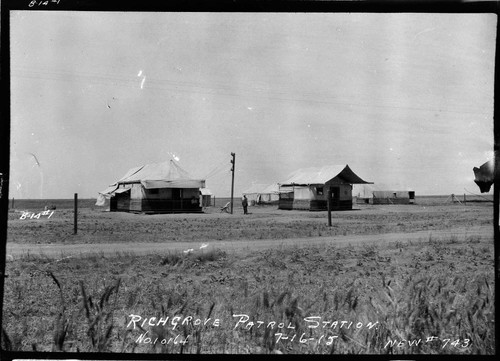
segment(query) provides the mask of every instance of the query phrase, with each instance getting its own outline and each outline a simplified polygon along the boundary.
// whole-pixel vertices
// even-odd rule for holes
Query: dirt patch
[[[236,252],[281,247],[315,245],[336,245],[340,246],[365,244],[380,245],[385,245],[389,242],[404,241],[419,241],[431,239],[437,240],[452,237],[462,241],[468,238],[493,239],[491,227],[474,227],[470,228],[457,228],[452,231],[447,230],[421,231],[410,233],[391,233],[371,235],[355,235],[300,238],[253,240],[249,241],[242,240],[228,241],[211,241],[207,243],[168,242],[164,243],[154,242],[131,242],[88,244],[42,244],[32,245],[7,243],[7,253],[13,257],[37,253],[52,257],[63,257],[73,255],[80,255],[96,253],[102,253],[110,255],[117,254],[121,252],[131,252],[135,254],[148,254],[160,252],[182,252],[189,249],[197,249],[204,244],[208,244],[212,248],[216,248]]]

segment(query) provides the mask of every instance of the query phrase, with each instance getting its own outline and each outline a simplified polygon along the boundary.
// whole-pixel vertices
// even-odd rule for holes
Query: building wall
[[[202,198],[202,202],[203,202],[202,206],[205,207],[210,207],[211,205],[211,195],[203,195]]]
[[[279,198],[278,209],[288,210],[292,210],[293,208],[294,194],[293,192],[288,192],[284,193],[279,193]]]
[[[340,193],[340,200],[343,201],[351,200],[352,202],[352,185],[348,184],[344,184],[341,186]]]
[[[353,188],[351,184],[338,183],[330,182],[325,185],[325,189],[330,187],[334,188],[338,188],[338,195],[334,198],[334,202],[332,204],[332,210],[336,211],[337,210],[351,210],[353,202],[352,201],[352,188]]]
[[[200,195],[199,188],[174,188],[176,189],[167,188],[145,189],[140,183],[128,185],[131,189],[127,192],[115,194],[111,199],[111,211],[129,211],[159,213],[184,212],[202,212],[202,208],[200,202]],[[191,202],[194,196],[196,203]],[[120,188],[124,188],[123,184]]]
[[[193,196],[198,198],[200,194],[199,188],[184,188],[182,194],[182,198],[185,199],[191,199]]]
[[[349,200],[347,199],[352,199],[352,188],[353,188],[351,184],[338,183],[334,183],[333,182],[325,184],[325,191],[327,191],[328,187],[339,187],[340,192],[339,193],[339,199],[342,201]]]
[[[130,191],[127,192],[119,193],[115,195],[116,201],[116,210],[119,211],[129,211],[130,209]]]
[[[200,193],[199,188],[158,188],[154,189],[144,189],[146,197],[142,201],[142,212],[161,213],[202,212],[202,208],[199,202],[200,198],[199,195]],[[195,204],[191,203],[194,196],[196,202]]]
[[[328,209],[328,191],[329,187],[337,187],[339,190],[336,202],[332,203],[332,210],[341,210],[352,209],[352,185],[348,184],[328,183],[324,185],[319,184],[308,186],[298,186],[293,188],[294,192],[290,194],[281,194],[279,201],[279,209],[294,209],[301,210],[322,211]]]
[[[304,187],[296,186],[298,187],[294,187],[293,209],[304,210],[309,210],[311,205],[311,200],[315,199],[315,195],[311,187],[302,186]]]
[[[144,190],[141,184],[132,184],[132,186],[130,194],[130,203],[129,208],[131,211],[135,211],[139,212],[142,211],[142,199],[145,198]]]

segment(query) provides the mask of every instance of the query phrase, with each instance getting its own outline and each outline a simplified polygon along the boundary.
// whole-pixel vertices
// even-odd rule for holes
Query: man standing
[[[242,200],[242,204],[244,211],[245,216],[247,213],[248,215],[247,209],[248,205],[248,201],[246,197],[246,195],[244,195]]]

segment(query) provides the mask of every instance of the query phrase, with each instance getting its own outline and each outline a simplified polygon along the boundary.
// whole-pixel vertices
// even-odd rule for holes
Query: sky
[[[417,195],[439,195],[479,193],[472,169],[492,158],[495,45],[497,19],[495,14],[271,13],[49,12],[12,11],[11,16],[11,155],[9,198],[72,198],[75,192],[82,198],[94,198],[133,167],[175,159],[195,178],[206,179],[206,185],[218,198],[231,195],[231,152],[236,153],[235,196],[256,183],[270,184],[283,181],[296,169],[346,163],[359,176],[381,190],[414,190]]]

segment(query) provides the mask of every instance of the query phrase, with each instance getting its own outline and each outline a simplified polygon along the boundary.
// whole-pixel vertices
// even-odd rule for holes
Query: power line
[[[147,88],[168,91],[178,93],[213,95],[236,97],[241,98],[253,98],[269,100],[299,102],[340,105],[348,107],[356,107],[390,109],[403,109],[417,111],[485,115],[490,114],[480,110],[468,109],[441,109],[391,105],[371,104],[341,100],[327,94],[304,92],[300,92],[301,97],[296,97],[294,93],[283,91],[270,91],[264,88],[255,87],[241,88],[235,90],[229,85],[218,83],[205,84],[167,79],[152,79],[148,77]],[[129,77],[125,78],[106,75],[88,73],[68,72],[54,72],[48,71],[43,73],[31,70],[25,70],[21,68],[16,70],[27,74],[18,74],[14,72],[11,76],[23,78],[44,80],[63,81],[84,81],[88,79],[97,84],[108,86],[122,86],[134,88],[138,87],[140,83],[138,77]]]
[[[210,174],[205,177],[205,179],[208,179],[213,177],[218,174],[229,170],[229,166],[221,166],[219,169],[213,170]]]
[[[229,169],[229,165],[227,164],[227,160],[223,160],[208,173],[204,178],[205,179],[206,179],[210,178],[223,171]]]

